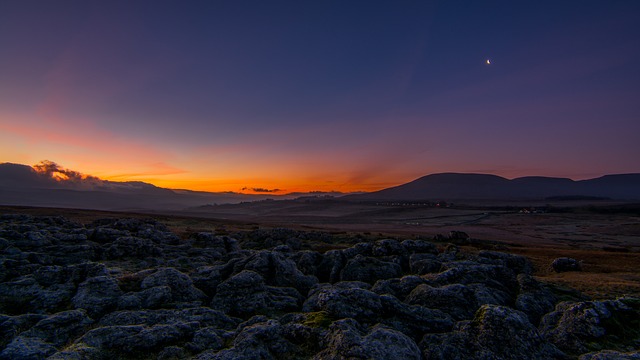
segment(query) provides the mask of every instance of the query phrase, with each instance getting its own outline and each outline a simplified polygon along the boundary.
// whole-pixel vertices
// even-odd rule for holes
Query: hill
[[[290,198],[293,196],[268,194],[258,195],[229,192],[206,192],[168,189],[137,181],[127,182],[118,182],[104,180],[59,167],[56,163],[44,162],[34,167],[19,164],[5,163],[0,164],[0,204],[7,205],[56,207],[110,210],[180,210],[191,207],[212,204],[235,203],[269,199]]]
[[[350,195],[342,198],[350,200],[451,200],[455,199],[498,200],[543,199],[551,197],[572,196],[581,196],[629,200],[640,199],[640,174],[629,174],[607,175],[599,178],[577,181],[571,179],[535,176],[523,177],[510,180],[499,176],[486,174],[448,173],[439,173],[425,176],[405,184],[370,193]]]

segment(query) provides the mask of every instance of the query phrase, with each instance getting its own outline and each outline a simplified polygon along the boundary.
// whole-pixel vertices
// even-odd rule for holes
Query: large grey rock
[[[564,354],[543,338],[529,321],[524,313],[503,306],[489,305],[483,305],[476,313],[472,321],[460,323],[458,329],[450,333],[434,334],[426,334],[420,345],[426,359],[480,359],[484,360],[503,359],[564,359]]]
[[[483,250],[478,253],[480,259],[488,259],[493,260],[493,262],[497,264],[506,266],[512,270],[517,274],[523,273],[526,274],[531,274],[533,270],[533,266],[529,260],[525,257],[520,255],[504,253],[503,252],[491,251]]]
[[[393,296],[387,295],[382,296],[364,288],[350,285],[357,285],[357,283],[342,283],[321,285],[313,290],[303,306],[303,312],[324,312],[329,317],[335,319],[351,318],[364,324],[383,323],[412,337],[435,331],[445,331],[451,328],[452,322],[449,316],[441,311],[428,309],[421,306],[404,304]]]
[[[553,293],[553,292],[537,281],[531,276],[527,274],[518,274],[518,280],[520,287],[520,292],[516,299],[515,308],[526,313],[531,323],[535,325],[539,324],[541,318],[546,314],[554,310],[555,306],[558,301],[557,297]]]
[[[473,290],[467,286],[459,284],[454,284],[441,287],[434,287],[425,284],[417,286],[407,297],[406,300],[407,304],[420,305],[428,308],[439,309],[450,315],[457,320],[470,319],[479,307],[478,301]]]
[[[212,297],[214,296],[218,285],[224,281],[226,277],[224,275],[224,266],[218,265],[216,266],[203,266],[196,269],[190,276],[193,282],[194,286],[204,292],[207,296]]]
[[[321,263],[323,259],[323,255],[318,252],[314,251],[299,251],[292,255],[292,260],[294,260],[298,269],[305,275],[312,275],[317,277],[321,276],[319,275],[318,268]]]
[[[373,256],[373,250],[374,244],[369,242],[367,242],[354,244],[352,247],[341,250],[340,251],[346,261],[358,255],[365,256]]]
[[[105,259],[137,258],[142,259],[149,257],[161,256],[162,252],[160,248],[156,246],[152,240],[130,236],[124,236],[118,238],[107,246],[104,252]]]
[[[165,347],[186,341],[191,338],[195,332],[197,327],[194,323],[180,323],[171,325],[161,324],[146,327],[141,325],[109,326],[100,327],[89,331],[76,342],[76,346],[85,346],[97,349],[101,352],[113,353],[128,356],[138,356],[146,352],[158,352]]]
[[[214,327],[207,327],[199,329],[195,332],[191,342],[187,343],[185,347],[189,350],[194,353],[198,353],[202,352],[206,350],[215,350],[213,351],[221,350],[224,346],[223,331]]]
[[[87,316],[86,312],[82,310],[69,310],[52,315],[40,321],[28,330],[22,333],[21,336],[34,338],[38,338],[57,347],[61,346],[73,339],[84,333],[93,322],[93,320]]]
[[[511,293],[516,294],[519,288],[516,273],[508,267],[502,265],[480,264],[476,262],[467,260],[468,261],[458,261],[443,263],[443,271],[436,274],[428,274],[424,276],[431,285],[438,286],[450,284],[461,284],[465,285],[479,283],[489,287]]]
[[[266,284],[271,286],[296,288],[302,294],[306,294],[318,281],[316,277],[305,275],[297,268],[295,263],[292,259],[288,259],[283,253],[266,251],[262,250],[251,255],[244,261],[237,263],[233,270],[236,274],[240,269],[254,271],[262,276]]]
[[[612,350],[603,350],[603,351],[587,353],[580,356],[578,360],[640,360],[640,351],[625,352],[621,352]]]
[[[540,332],[552,343],[562,350],[572,355],[577,355],[589,352],[604,350],[619,350],[624,351],[637,350],[637,346],[640,345],[640,300],[629,298],[615,300],[580,302],[576,303],[564,302],[557,305],[555,310],[543,317],[539,326]]]
[[[389,294],[394,296],[399,299],[404,300],[409,293],[419,285],[425,284],[425,280],[418,276],[412,275],[408,275],[401,278],[397,278],[382,280],[378,280],[370,290],[380,295],[385,294]]]
[[[239,251],[240,249],[239,245],[236,239],[225,236],[216,236],[215,234],[208,232],[200,232],[193,237],[195,243],[202,247],[207,248],[212,248],[217,250],[221,257],[231,253]]]
[[[218,286],[216,293],[211,303],[211,307],[232,315],[237,316],[245,317],[257,314],[287,311],[294,311],[299,308],[299,304],[302,300],[301,295],[293,288],[267,286],[263,278],[257,273],[253,271],[244,270],[225,281]]]
[[[345,319],[334,322],[329,328],[329,332],[325,340],[326,345],[326,349],[315,355],[313,359],[319,360],[328,359],[371,359],[390,360],[397,359],[399,360],[412,359],[418,360],[422,359],[420,350],[413,340],[400,332],[381,325],[376,325],[369,331],[352,319]]]
[[[72,302],[75,307],[79,309],[85,309],[89,315],[93,318],[99,317],[104,314],[115,309],[118,303],[118,299],[122,294],[117,282],[114,278],[106,276],[91,277],[79,285],[76,295],[73,297]]]
[[[141,289],[150,289],[156,287],[161,287],[165,286],[170,288],[173,301],[180,302],[202,301],[206,299],[206,295],[200,290],[194,287],[192,280],[189,276],[173,268],[160,268],[155,272],[146,277],[141,283]]]
[[[559,272],[577,271],[582,271],[582,266],[581,262],[575,259],[566,257],[562,257],[554,259],[551,265],[552,269],[556,272],[561,273]]]
[[[197,360],[222,360],[251,359],[294,359],[309,358],[305,354],[305,348],[293,343],[288,339],[290,333],[278,322],[274,320],[270,320],[265,322],[260,322],[244,327],[233,341],[232,347],[218,352],[210,351],[203,353],[196,357]]]
[[[406,250],[400,242],[396,240],[392,239],[385,239],[383,240],[379,240],[375,242],[371,250],[371,254],[376,257],[396,255],[406,255]]]
[[[150,310],[126,311],[118,311],[108,314],[101,319],[99,323],[100,326],[150,325],[164,324],[197,323],[199,327],[203,328],[208,327],[213,327],[217,329],[232,330],[236,328],[240,321],[239,319],[231,318],[219,311],[206,307],[198,307],[179,310],[175,309],[171,310],[166,309]]]
[[[42,295],[43,289],[32,276],[24,276],[9,282],[0,283],[0,312],[7,314],[19,314],[27,312],[33,312],[37,311],[30,302],[34,301],[37,298]]]
[[[409,258],[409,268],[411,272],[418,275],[422,275],[430,273],[435,273],[440,271],[442,264],[438,259],[436,255],[430,254],[412,254]]]
[[[2,349],[14,338],[24,331],[30,328],[41,320],[47,317],[46,315],[36,314],[23,314],[25,315],[12,316],[0,315],[0,349]]]
[[[373,284],[377,281],[384,279],[397,278],[402,276],[402,271],[401,266],[395,263],[383,261],[370,257],[365,257],[361,255],[357,255],[352,259],[350,259],[342,270],[340,277],[342,281],[361,281]]]
[[[330,285],[322,285],[312,291],[303,306],[303,311],[309,312],[320,311],[324,311],[336,319],[351,318],[364,322],[370,322],[376,320],[383,310],[383,306],[379,295],[368,290],[360,288],[342,288]]]
[[[413,240],[409,239],[408,240],[404,240],[401,244],[405,250],[409,254],[427,254],[438,255],[438,251],[437,247],[433,243],[423,240]]]
[[[46,287],[57,284],[64,284],[70,282],[76,286],[85,280],[90,277],[103,276],[109,275],[105,264],[94,262],[85,262],[83,263],[63,266],[57,265],[40,267],[32,273],[34,278],[41,286]]]
[[[18,336],[19,337],[14,338],[0,354],[0,360],[35,360],[44,359],[50,355],[54,354],[56,352],[56,348],[51,344],[39,338],[35,338]]]
[[[450,331],[453,326],[453,321],[451,316],[440,310],[436,309],[431,309],[417,305],[409,305],[400,301],[395,297],[388,295],[382,295],[380,299],[383,309],[376,320],[389,327],[399,331],[412,338],[418,340],[426,333]]]
[[[318,266],[317,271],[318,278],[320,282],[327,282],[334,283],[340,281],[340,275],[343,268],[346,263],[346,258],[342,251],[338,250],[330,250],[325,253],[322,260]]]

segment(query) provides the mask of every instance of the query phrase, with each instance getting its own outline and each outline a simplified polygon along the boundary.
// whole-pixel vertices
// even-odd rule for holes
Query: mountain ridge
[[[41,171],[28,165],[9,163],[0,163],[0,204],[7,205],[57,207],[95,209],[102,210],[182,210],[196,206],[233,203],[271,199],[292,199],[306,194],[300,193],[287,194],[281,195],[268,193],[262,194],[247,194],[231,192],[210,192],[163,188],[145,182],[137,181],[116,182],[102,179],[63,168],[52,162],[44,162],[36,166],[47,167]],[[313,192],[305,195],[338,194]]]
[[[329,196],[346,201],[380,201],[401,200],[405,201],[478,200],[537,200],[556,197],[577,197],[606,198],[620,200],[640,200],[640,173],[612,174],[585,180],[574,180],[567,178],[536,176],[527,176],[510,179],[491,174],[449,172],[426,175],[409,182],[370,193],[348,194],[315,192],[278,195],[269,193],[263,194],[246,194],[230,192],[210,192],[163,188],[140,181],[117,182],[104,180],[63,168],[52,162],[43,162],[35,167],[11,163],[0,163],[0,205],[11,205],[55,207],[69,207],[104,210],[182,210],[199,206],[218,204],[229,204],[265,200],[284,200],[305,197]]]
[[[535,199],[542,199],[559,196],[580,196],[601,197],[614,199],[635,200],[640,199],[640,173],[616,174],[605,175],[597,178],[576,181],[568,178],[536,176],[528,176],[509,179],[494,174],[458,173],[449,172],[426,175],[404,184],[365,194],[351,195],[344,196],[343,199],[356,200],[437,200],[454,199],[485,200],[508,199],[518,200]]]

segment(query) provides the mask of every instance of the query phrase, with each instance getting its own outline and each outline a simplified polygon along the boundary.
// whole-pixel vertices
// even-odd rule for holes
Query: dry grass
[[[562,247],[514,247],[510,248],[510,252],[526,256],[531,260],[534,265],[536,275],[540,280],[572,287],[595,299],[612,298],[624,296],[640,297],[640,252],[624,253],[586,249],[569,249]],[[570,257],[582,261],[582,272],[575,272],[555,273],[550,266],[551,262],[558,257]]]

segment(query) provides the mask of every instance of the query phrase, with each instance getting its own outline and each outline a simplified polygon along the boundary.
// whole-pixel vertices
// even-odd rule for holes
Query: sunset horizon
[[[0,4],[1,41],[4,54],[0,61],[0,161],[34,165],[47,158],[70,169],[111,181],[144,181],[161,187],[206,191],[244,191],[255,188],[285,192],[328,191],[373,191],[407,182],[428,174],[447,172],[484,173],[510,178],[532,175],[585,179],[610,174],[639,172],[640,94],[640,32],[637,4],[629,2],[592,2],[579,4],[544,2],[532,4],[465,4],[414,1],[401,6],[344,4],[340,2],[267,4],[256,2],[247,7],[233,2],[176,4],[149,2],[42,2],[36,7],[18,1]]]
[[[486,172],[447,171],[426,173],[405,179],[399,179],[382,184],[368,186],[361,184],[334,184],[334,187],[321,188],[320,185],[293,185],[286,187],[276,185],[288,183],[284,181],[275,183],[276,187],[266,187],[261,183],[251,184],[247,181],[239,181],[226,188],[218,188],[207,186],[207,179],[198,179],[198,183],[204,183],[202,188],[181,186],[181,184],[194,184],[188,180],[184,182],[174,182],[170,179],[159,180],[138,175],[133,176],[125,174],[112,176],[98,175],[64,167],[63,165],[49,160],[43,160],[33,165],[11,162],[3,162],[7,164],[22,165],[30,167],[39,174],[47,176],[54,180],[62,181],[70,180],[69,175],[81,181],[93,178],[100,180],[118,182],[141,182],[168,189],[175,190],[214,192],[231,192],[241,194],[260,194],[285,195],[295,193],[347,193],[373,192],[404,184],[426,176],[446,173],[457,174],[471,174],[494,175],[510,180],[525,177],[537,177],[564,178],[576,181],[592,179],[608,175],[636,174],[632,172],[624,173],[606,173],[578,178],[567,176],[559,176],[535,174],[531,173],[514,176],[505,176],[501,174]],[[288,184],[297,184],[294,179]]]

